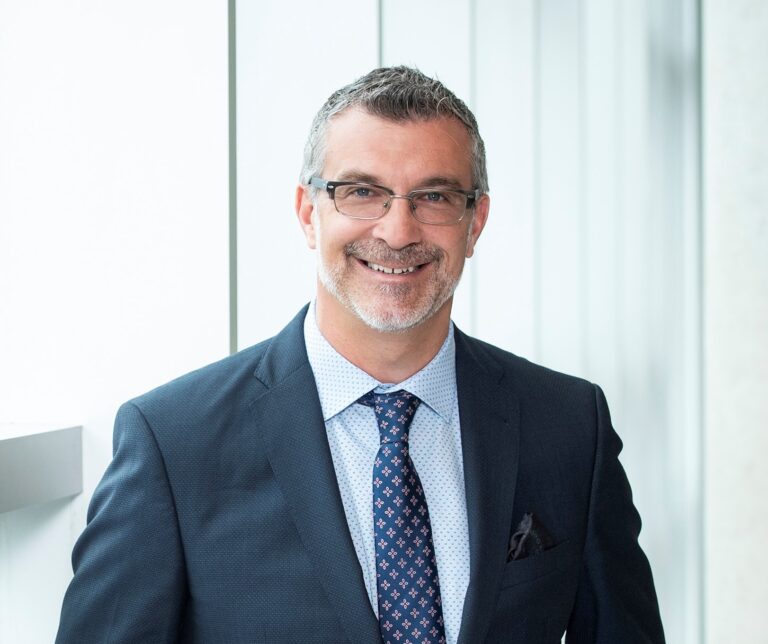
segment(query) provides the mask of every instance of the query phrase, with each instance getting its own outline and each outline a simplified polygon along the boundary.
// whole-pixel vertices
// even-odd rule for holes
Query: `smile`
[[[370,269],[388,274],[400,274],[411,273],[417,270],[418,266],[414,266],[399,268],[391,268],[379,265],[372,262],[365,261],[366,266]]]

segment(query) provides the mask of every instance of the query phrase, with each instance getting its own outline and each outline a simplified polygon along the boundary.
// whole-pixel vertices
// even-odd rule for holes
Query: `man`
[[[295,203],[299,222],[318,259],[317,297],[278,336],[128,402],[116,417],[114,459],[93,497],[86,528],[73,551],[75,575],[63,604],[58,642],[344,642],[555,643],[567,631],[567,642],[664,642],[649,565],[637,543],[640,524],[618,456],[621,444],[613,431],[602,391],[584,381],[550,371],[462,334],[450,321],[452,297],[466,259],[472,255],[490,211],[483,145],[472,113],[445,86],[409,68],[377,69],[331,96],[313,122]]]

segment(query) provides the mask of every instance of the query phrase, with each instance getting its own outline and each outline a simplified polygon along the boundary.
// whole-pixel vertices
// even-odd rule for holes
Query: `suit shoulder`
[[[130,400],[127,404],[132,404],[144,412],[169,405],[177,408],[186,405],[204,404],[209,405],[215,400],[220,400],[222,396],[248,385],[254,386],[259,382],[253,377],[254,371],[273,340],[271,338],[217,361],[187,373]]]
[[[535,393],[542,395],[546,393],[561,396],[565,394],[594,397],[595,385],[586,379],[554,370],[536,363],[484,341],[464,335],[463,340],[478,360],[491,362],[499,367],[504,373],[503,379],[519,390]]]
[[[305,306],[283,330],[273,337],[173,380],[129,401],[126,405],[141,413],[156,435],[162,437],[208,437],[212,440],[230,427],[243,426],[250,415],[250,404],[272,386],[306,363],[306,353],[303,341],[302,323],[307,310]]]

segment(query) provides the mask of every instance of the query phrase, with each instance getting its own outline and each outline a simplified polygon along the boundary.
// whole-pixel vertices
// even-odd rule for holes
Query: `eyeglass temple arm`
[[[329,181],[318,177],[312,177],[309,181],[309,185],[321,189],[327,189]]]

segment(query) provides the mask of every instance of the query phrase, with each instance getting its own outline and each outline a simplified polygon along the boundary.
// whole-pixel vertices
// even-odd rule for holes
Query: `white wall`
[[[228,347],[227,3],[190,3],[179,0],[140,0],[129,3],[61,0],[0,1],[0,421],[44,421],[84,425],[84,493],[77,498],[0,514],[0,643],[35,644],[52,641],[65,588],[71,576],[69,559],[73,542],[84,526],[86,504],[111,455],[111,426],[117,404],[187,370],[226,355]]]
[[[706,480],[706,617],[708,642],[768,642],[764,617],[768,599],[768,466],[768,242],[768,4],[762,0],[704,0],[704,104],[705,248]]]

